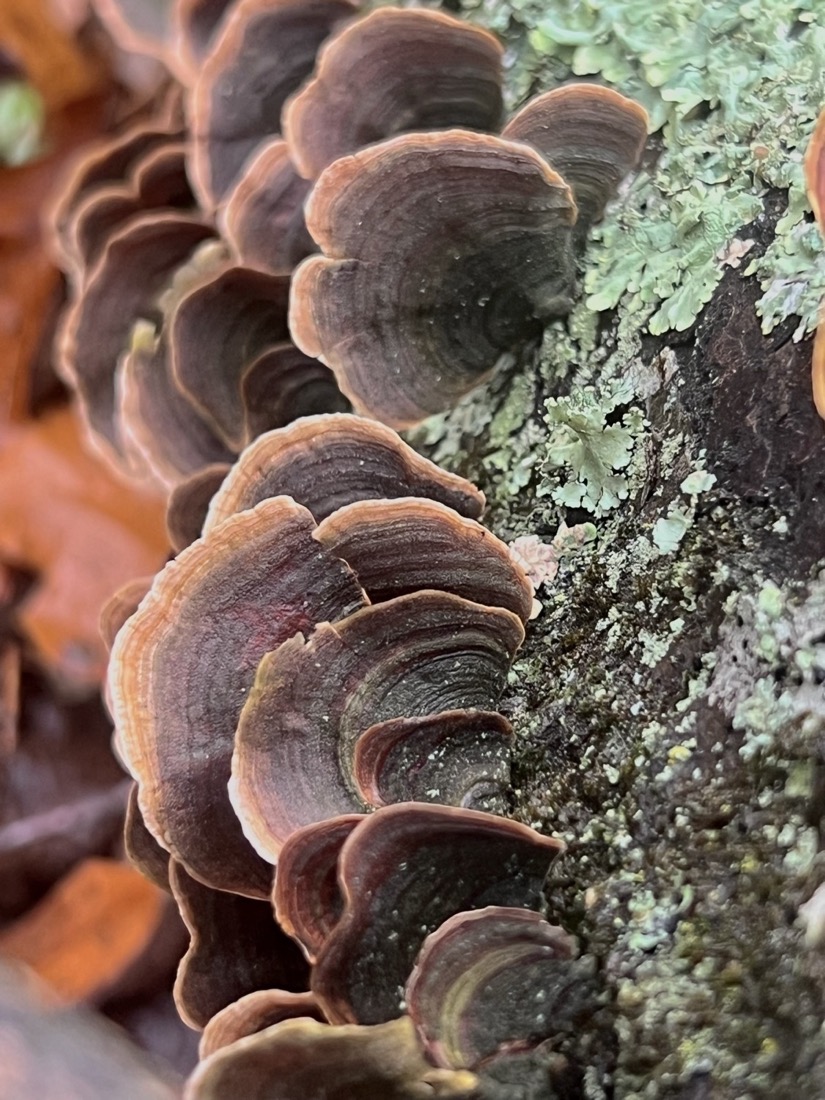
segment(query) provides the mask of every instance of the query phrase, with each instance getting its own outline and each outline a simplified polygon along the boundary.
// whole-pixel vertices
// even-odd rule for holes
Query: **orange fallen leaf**
[[[55,183],[80,146],[90,141],[103,130],[104,104],[102,97],[74,104],[50,119],[47,132],[48,147],[44,156],[23,166],[0,169],[0,265],[4,274],[0,291],[0,422],[23,419],[28,409],[30,364],[44,337],[44,328],[57,302],[61,284],[60,273],[52,262],[43,244],[41,226],[44,208],[50,200]]]
[[[806,186],[810,203],[821,230],[825,235],[825,175],[825,109],[819,117],[805,154],[804,167]]]
[[[49,0],[4,0],[0,6],[0,37],[5,53],[23,72],[29,83],[35,87],[42,97],[48,111],[58,110],[95,92],[104,80],[104,70],[98,58],[83,50],[78,39],[56,22]]]
[[[105,671],[106,651],[98,626],[99,612],[108,598],[131,578],[156,572],[162,565],[168,552],[163,503],[145,490],[127,484],[100,459],[87,450],[83,430],[73,409],[61,408],[28,425],[0,430],[0,560],[36,572],[37,583],[18,609],[18,622],[48,669],[64,688],[77,694],[96,690]]]
[[[145,952],[154,938],[167,905],[166,895],[129,865],[108,859],[87,859],[68,874],[28,913],[0,935],[0,955],[26,964],[66,1003],[94,1000],[115,985],[117,981]]]

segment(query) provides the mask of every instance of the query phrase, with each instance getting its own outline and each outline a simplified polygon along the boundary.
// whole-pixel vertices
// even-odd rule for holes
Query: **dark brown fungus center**
[[[567,1030],[583,999],[577,992],[588,985],[581,965],[575,961],[576,943],[562,928],[547,923],[539,913],[522,909],[491,907],[475,912],[461,912],[450,918],[426,939],[407,986],[407,1006],[428,1051],[438,1065],[476,1068],[503,1049],[527,1049]]]
[[[330,1021],[373,1023],[395,1018],[404,1011],[404,988],[425,936],[457,912],[493,905],[538,909],[542,886],[550,864],[564,845],[518,823],[470,810],[403,802],[377,811],[356,827],[344,845],[339,860],[339,879],[346,903],[343,914],[324,945],[312,974],[312,987]]]
[[[308,228],[325,255],[306,259],[294,274],[290,310],[290,327],[297,346],[329,365],[354,407],[401,429],[450,406],[489,375],[500,362],[539,338],[544,320],[569,310],[573,281],[573,255],[569,236],[577,212],[567,183],[530,147],[488,135],[452,130],[444,133],[402,136],[338,160],[323,173],[309,199],[306,212]]]
[[[372,725],[356,742],[353,763],[353,773],[360,795],[368,805],[378,806],[406,800],[456,805],[492,812],[502,812],[506,807],[506,797],[510,784],[510,763],[513,740],[512,727],[501,714],[486,711],[458,710],[415,718],[397,718]]]
[[[291,938],[278,927],[268,903],[209,888],[191,878],[180,865],[172,860],[170,874],[172,889],[191,935],[190,946],[179,967],[175,988],[175,998],[181,1016],[191,1027],[202,1028],[219,1012],[243,996],[263,988],[277,987],[289,992],[301,992],[307,989],[308,967],[300,951]]]

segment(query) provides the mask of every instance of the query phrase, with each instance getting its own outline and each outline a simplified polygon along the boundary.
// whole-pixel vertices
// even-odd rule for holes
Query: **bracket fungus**
[[[525,635],[519,618],[505,609],[474,603],[449,593],[423,590],[364,608],[332,624],[321,623],[307,639],[299,633],[262,659],[238,723],[229,794],[247,836],[260,854],[273,863],[291,833],[318,820],[365,809],[353,779],[353,755],[358,736],[375,723],[401,715],[415,717],[461,708],[490,708],[503,688],[509,666]]]
[[[312,964],[343,911],[344,901],[337,874],[340,851],[352,831],[364,819],[362,814],[350,814],[328,819],[300,829],[291,835],[279,854],[273,893],[273,905],[278,922],[300,945]]]
[[[279,135],[282,105],[312,72],[318,47],[341,22],[352,17],[357,9],[347,0],[239,0],[227,15],[217,39],[203,63],[191,97],[190,120],[193,142],[191,173],[194,186],[205,209],[212,210],[224,198],[240,174],[245,161],[263,140]]]
[[[250,849],[229,804],[226,787],[237,718],[261,657],[287,639],[318,621],[341,618],[364,603],[362,591],[343,562],[323,550],[312,536],[315,524],[307,510],[281,496],[228,519],[208,538],[194,543],[164,569],[138,611],[117,638],[112,651],[110,689],[119,751],[141,787],[140,804],[148,827],[193,876],[214,887],[265,898],[269,894],[271,871]]]
[[[74,163],[67,177],[62,180],[48,217],[49,243],[56,260],[62,267],[77,271],[82,266],[74,244],[74,221],[80,209],[88,203],[113,188],[121,187],[141,160],[158,149],[180,138],[182,124],[177,111],[173,109],[161,114],[150,122],[137,123],[114,138],[100,143]]]
[[[439,133],[403,135],[336,161],[322,173],[306,205],[307,227],[325,255],[304,260],[293,277],[289,325],[297,346],[330,366],[354,407],[396,427],[408,427],[452,404],[489,375],[502,358],[539,337],[545,319],[567,311],[575,269],[569,235],[577,212],[569,187],[531,147],[489,135],[453,130]]]
[[[514,821],[466,809],[414,803],[401,803],[377,810],[354,829],[342,847],[337,869],[345,904],[343,913],[322,947],[312,971],[311,987],[331,1023],[380,1023],[403,1013],[405,986],[425,937],[458,912],[490,906],[538,908],[542,886],[551,864],[565,845]]]
[[[438,12],[384,8],[360,18],[351,0],[158,0],[144,13],[130,0],[99,0],[122,13],[183,85],[145,122],[89,155],[77,169],[53,215],[54,248],[69,272],[73,297],[60,342],[61,366],[110,458],[169,491],[168,529],[177,553],[136,608],[143,581],[111,602],[102,621],[113,642],[109,688],[118,751],[136,781],[127,819],[127,850],[148,877],[172,890],[192,935],[175,987],[181,1014],[204,1031],[201,1066],[187,1086],[189,1100],[231,1095],[350,1098],[479,1095],[477,1077],[491,1061],[569,1033],[583,973],[569,937],[539,914],[544,877],[563,844],[505,818],[514,730],[495,710],[532,609],[532,584],[502,543],[479,525],[485,498],[474,486],[419,456],[392,431],[444,409],[539,340],[546,321],[571,309],[578,247],[641,154],[647,125],[643,109],[609,89],[577,83],[535,98],[502,125],[502,48],[492,35]]]
[[[101,256],[89,274],[81,294],[67,313],[62,331],[59,361],[64,376],[79,395],[82,410],[95,435],[116,452],[121,451],[116,419],[115,376],[119,357],[128,349],[132,327],[138,318],[157,316],[156,300],[178,266],[188,258],[197,245],[213,236],[212,228],[197,219],[177,213],[143,215],[131,220],[110,238]],[[135,278],[135,270],[141,271],[140,279]]]
[[[245,443],[242,379],[264,352],[276,345],[290,348],[286,318],[289,283],[288,277],[273,276],[242,267],[230,266],[208,276],[180,297],[169,321],[169,336],[172,372],[179,387],[210,424],[227,447],[238,453]]]
[[[371,507],[359,498],[382,489],[433,491],[477,513],[482,500],[467,482],[419,458],[388,430],[348,415],[306,419],[265,437],[248,450],[215,499],[205,535],[167,566],[116,640],[112,654],[110,690],[120,752],[141,787],[140,801],[149,829],[195,877],[217,888],[266,897],[269,873],[244,841],[227,797],[231,753],[237,749],[232,795],[247,831],[270,863],[283,840],[299,826],[350,810],[364,810],[351,775],[352,748],[359,732],[383,719],[492,705],[520,641],[530,604],[530,584],[496,538],[441,504],[413,498]],[[354,501],[319,528],[308,510],[285,495],[258,501],[278,471],[298,499],[305,484],[319,513],[329,509],[328,489],[316,476],[331,454],[349,459],[353,472],[334,485],[335,503]],[[272,706],[288,726],[292,714],[304,732],[297,741],[275,734],[265,715]],[[292,773],[278,773],[280,753],[296,754],[311,767],[297,773],[305,784],[303,797]],[[342,694],[338,677],[342,661],[352,678],[369,677],[370,692]],[[413,527],[421,530],[421,542],[401,573],[402,551]],[[252,474],[252,500],[238,500],[237,470]],[[254,506],[224,518],[217,515],[227,498]],[[373,542],[374,561],[359,549],[358,527]],[[395,571],[395,591],[414,590],[393,598],[387,578]],[[315,655],[328,664],[319,683]],[[221,829],[204,831],[199,823],[207,817]],[[355,573],[365,572],[367,591]],[[323,793],[323,781],[338,779]],[[311,684],[306,701],[299,693]]]
[[[407,497],[425,497],[446,505],[462,515],[477,519],[484,509],[484,495],[467,480],[444,470],[418,454],[394,432],[372,421],[346,414],[330,414],[304,418],[287,427],[264,434],[242,453],[213,499],[203,528],[206,534],[231,515],[250,508],[271,496],[288,495],[305,506],[319,523],[340,508],[363,499]]]
[[[176,209],[187,212],[195,205],[185,172],[185,145],[177,139],[151,145],[135,163],[123,181],[96,188],[87,196],[81,197],[64,232],[62,258],[68,257],[77,282],[82,283],[84,275],[99,257],[108,239],[134,216],[155,209]]]
[[[621,182],[639,163],[647,137],[648,115],[641,105],[610,88],[598,85],[574,83],[532,98],[509,122],[501,133],[504,138],[525,142],[539,151],[572,189],[578,211],[576,233],[585,235],[592,224],[603,217],[606,205],[616,193]]]
[[[312,185],[298,175],[290,158],[288,146],[282,139],[275,139],[262,147],[259,153],[248,162],[219,214],[221,230],[235,256],[244,265],[275,274],[289,274],[300,261],[315,250],[315,245],[305,226],[303,206]]]
[[[221,463],[226,467],[234,456],[218,434],[176,384],[172,374],[167,334],[161,329],[160,334],[151,323],[138,322],[132,330],[129,350],[120,357],[115,374],[117,403],[115,420],[121,449],[131,469],[144,471],[147,477],[171,487]]]
[[[501,137],[458,130],[396,137],[332,162],[320,176],[306,206],[307,227],[324,255],[305,259],[294,274],[289,323],[297,345],[329,365],[356,409],[401,429],[447,408],[490,375],[496,366],[536,341],[546,320],[569,311],[574,283],[574,239],[582,240],[623,177],[639,162],[648,120],[643,108],[615,92],[591,85],[570,85],[529,102],[505,128]]]
[[[364,1100],[369,1097],[384,1100],[413,1100],[417,1097],[441,1097],[445,1100],[472,1100],[478,1080],[470,1072],[435,1069],[424,1057],[410,1020],[405,1018],[373,1027],[334,1027],[308,1019],[289,1020],[222,1048],[205,1060],[196,1070],[187,1085],[183,1100],[223,1100],[230,1096],[243,1096],[249,1100],[294,1100],[301,1096],[316,1100]]]
[[[355,745],[352,769],[358,792],[367,805],[376,807],[403,800],[442,803],[495,812],[503,809],[503,801],[510,785],[510,760],[514,737],[511,726],[503,716],[495,712],[472,710],[456,710],[415,718],[398,718],[374,724],[361,735]]]
[[[492,34],[438,11],[383,8],[351,23],[321,47],[312,79],[287,102],[283,115],[284,133],[297,171],[307,179],[315,179],[331,162],[362,147],[404,132],[459,127],[490,132],[498,128],[503,113],[502,86],[502,46]]]
[[[275,923],[270,905],[265,902],[209,888],[190,877],[173,859],[170,865],[170,883],[182,916],[191,934],[191,943],[179,966],[175,987],[175,1000],[182,1018],[192,1027],[202,1029],[217,1013],[247,994],[266,988],[277,987],[287,992],[301,993],[307,990],[308,966],[298,947]]]
[[[576,1001],[574,989],[581,981],[575,942],[563,929],[549,924],[535,911],[492,906],[473,912],[458,912],[427,937],[406,987],[406,1003],[427,1051],[438,1066],[477,1068],[504,1048],[529,1049],[560,1032]]]
[[[230,470],[229,463],[214,463],[201,468],[184,480],[179,482],[171,492],[167,503],[166,526],[172,548],[177,553],[195,541],[201,534],[210,504]]]

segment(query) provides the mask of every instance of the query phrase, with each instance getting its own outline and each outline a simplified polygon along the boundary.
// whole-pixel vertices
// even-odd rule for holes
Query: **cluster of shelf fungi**
[[[108,693],[119,754],[136,781],[126,829],[129,855],[147,876],[174,893],[192,936],[175,985],[180,1014],[202,1032],[202,1061],[186,1088],[191,1100],[234,1095],[352,1097],[483,1096],[498,1067],[528,1051],[547,1051],[548,1073],[583,972],[572,937],[542,917],[542,883],[562,844],[506,817],[513,730],[495,708],[531,612],[533,588],[504,545],[479,523],[485,498],[473,485],[418,456],[395,432],[447,407],[539,338],[546,320],[571,308],[578,250],[643,149],[647,118],[639,106],[603,86],[574,84],[541,95],[504,120],[501,45],[489,34],[438,12],[384,8],[362,16],[348,0],[183,0],[162,4],[99,0],[99,13],[124,46],[158,56],[171,71],[167,91],[152,113],[82,159],[53,206],[51,237],[71,287],[57,353],[97,448],[128,475],[153,482],[168,497],[170,537],[178,556],[153,580],[137,580],[103,612],[112,655]]]

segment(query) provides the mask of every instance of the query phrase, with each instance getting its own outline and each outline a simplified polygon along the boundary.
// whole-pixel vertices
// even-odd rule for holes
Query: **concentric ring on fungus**
[[[436,10],[381,8],[345,27],[321,47],[313,76],[284,106],[283,129],[295,167],[306,179],[315,179],[331,162],[360,148],[405,132],[461,127],[470,130],[495,131],[503,115],[502,82],[502,45],[488,32]]]
[[[310,629],[316,622],[342,618],[364,604],[363,592],[346,565],[317,544],[312,516],[290,498],[278,497],[235,516],[185,550],[158,575],[148,596],[118,635],[112,653],[109,684],[119,752],[140,785],[140,805],[148,828],[192,876],[213,887],[259,897],[270,895],[272,871],[249,847],[230,805],[226,788],[238,716],[262,656],[299,631]]]
[[[577,951],[576,941],[561,928],[550,924],[536,911],[493,906],[473,912],[458,912],[427,937],[406,986],[406,1002],[428,1053],[439,1066],[476,1068],[511,1043],[526,1050],[559,1032],[559,1018],[574,1000],[570,989],[580,982],[580,967],[574,962]]]
[[[319,523],[341,507],[363,499],[407,497],[424,497],[444,504],[464,516],[477,519],[484,509],[484,495],[470,482],[437,466],[417,453],[393,431],[376,422],[348,414],[327,414],[307,417],[261,436],[241,454],[210,505],[204,528],[205,535],[230,516],[273,496],[287,495],[302,503]]]
[[[456,913],[492,905],[536,909],[540,905],[542,885],[552,862],[564,847],[563,842],[543,836],[523,824],[467,809],[415,803],[402,803],[377,810],[356,827],[343,845],[338,863],[339,880],[345,901],[344,912],[326,940],[311,974],[311,986],[329,1020],[334,1023],[361,1022],[369,1025],[401,1015],[405,986],[424,938]]]
[[[358,9],[347,0],[239,0],[227,15],[202,66],[191,97],[189,115],[193,146],[190,168],[193,185],[205,210],[212,211],[226,196],[240,174],[246,160],[261,142],[281,133],[281,110],[285,101],[312,72],[319,44],[343,21],[352,17]]]
[[[322,623],[306,638],[300,633],[263,658],[238,723],[229,794],[247,837],[264,858],[275,864],[281,847],[293,832],[310,823],[365,809],[353,778],[353,755],[358,736],[373,724],[401,715],[416,717],[464,707],[487,709],[498,699],[513,657],[524,637],[522,622],[512,612],[471,602],[449,593],[422,590],[365,608],[333,624]]]
[[[158,319],[157,298],[178,266],[188,258],[197,245],[213,236],[213,230],[200,220],[177,213],[153,213],[138,216],[119,229],[109,241],[89,275],[82,292],[65,316],[60,337],[59,362],[62,373],[78,394],[80,406],[93,432],[116,452],[122,453],[116,422],[115,375],[118,359],[128,348],[133,325],[138,318]],[[135,278],[135,270],[140,271],[140,278]]]
[[[306,258],[293,275],[289,322],[294,341],[302,350],[328,364],[354,408],[399,429],[446,409],[491,374],[500,361],[539,339],[545,320],[568,311],[575,272],[570,232],[577,213],[570,188],[536,151],[524,144],[459,129],[439,133],[403,135],[336,161],[320,176],[306,206],[307,227],[325,255]]]

